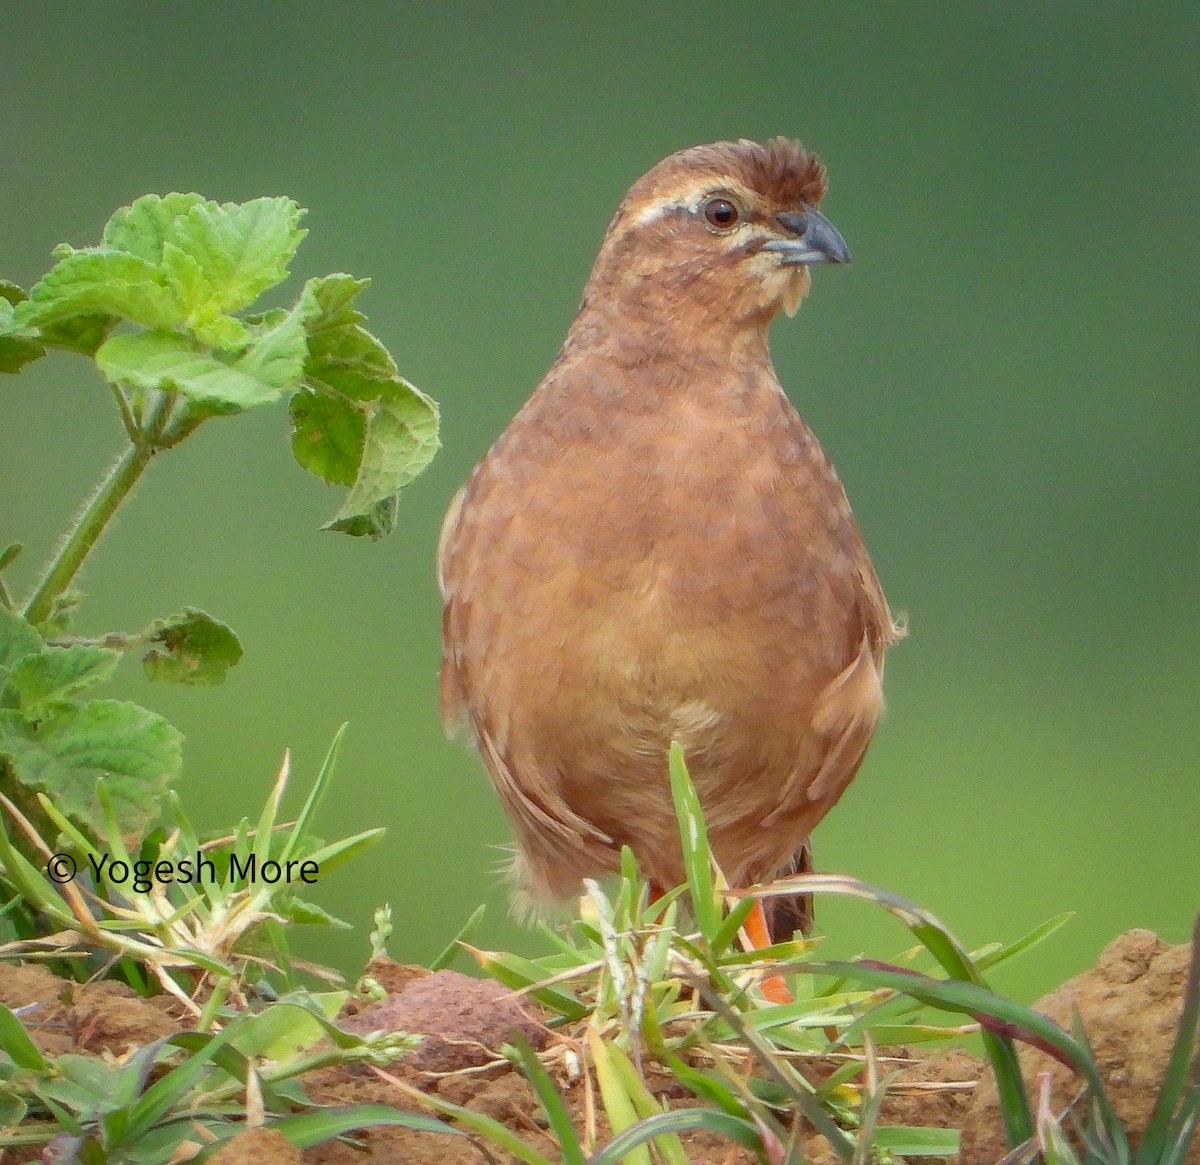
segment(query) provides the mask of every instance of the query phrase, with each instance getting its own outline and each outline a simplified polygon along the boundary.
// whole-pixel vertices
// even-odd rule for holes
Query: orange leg
[[[772,945],[772,940],[761,900],[757,900],[744,924],[743,929],[751,949],[759,950]],[[795,1000],[781,975],[773,975],[764,979],[761,984],[764,995],[768,1001],[778,1004],[791,1003]]]
[[[755,903],[743,926],[743,931],[748,941],[749,949],[760,950],[773,944],[761,899]],[[770,1002],[778,1004],[793,1003],[794,999],[782,976],[773,975],[764,979],[761,984],[764,996]],[[649,898],[651,903],[656,901],[666,892],[652,883]]]

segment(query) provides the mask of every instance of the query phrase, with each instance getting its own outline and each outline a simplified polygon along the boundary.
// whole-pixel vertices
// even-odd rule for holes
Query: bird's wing
[[[850,663],[820,692],[813,706],[811,725],[811,743],[781,789],[777,806],[763,822],[766,828],[778,820],[795,816],[798,805],[807,800],[816,810],[812,819],[814,824],[833,806],[853,779],[865,754],[883,705],[881,668],[876,658],[876,650],[869,634],[864,633],[857,653]]]
[[[463,640],[460,631],[471,619],[471,603],[455,590],[453,561],[467,487],[462,487],[452,500],[442,527],[437,549],[437,580],[443,599],[443,652],[439,685],[442,718],[448,732],[453,732],[468,722],[484,761],[510,818],[528,833],[569,853],[585,840],[611,846],[612,838],[570,809],[557,792],[554,784],[527,759],[519,765],[520,779],[514,773],[514,765],[480,715],[467,716],[468,706],[460,677],[460,663],[454,646]]]
[[[884,652],[907,634],[904,624],[894,619],[874,568],[869,558],[864,553],[859,564],[859,608],[866,639],[870,642],[871,650],[878,671],[882,676]]]

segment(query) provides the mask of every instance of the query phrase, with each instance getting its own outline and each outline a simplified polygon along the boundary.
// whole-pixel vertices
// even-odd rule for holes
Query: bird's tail
[[[805,935],[812,933],[814,922],[814,909],[812,895],[799,893],[795,895],[767,898],[762,901],[771,934],[776,941],[782,941],[798,931]],[[788,867],[778,873],[780,877],[789,877],[813,872],[811,843],[807,842],[793,856]]]

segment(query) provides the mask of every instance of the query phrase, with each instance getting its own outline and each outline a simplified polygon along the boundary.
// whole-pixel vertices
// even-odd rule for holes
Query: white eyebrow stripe
[[[680,209],[694,214],[704,199],[716,193],[726,191],[744,204],[750,201],[750,195],[738,184],[721,185],[710,178],[702,184],[698,183],[674,194],[670,195],[644,208],[628,220],[628,227],[635,228],[648,224]]]

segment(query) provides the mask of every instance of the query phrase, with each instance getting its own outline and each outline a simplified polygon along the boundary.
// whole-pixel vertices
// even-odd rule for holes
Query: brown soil
[[[497,984],[446,971],[434,974],[381,959],[368,970],[389,994],[377,1003],[350,1003],[340,1021],[354,1031],[397,1030],[427,1034],[423,1045],[383,1073],[364,1067],[326,1069],[305,1079],[309,1095],[320,1104],[381,1103],[433,1115],[403,1091],[404,1086],[489,1115],[553,1160],[557,1147],[530,1087],[497,1053],[516,1028],[538,1049],[563,1053],[548,1060],[579,1128],[589,1129],[599,1145],[611,1136],[588,1081],[571,1072],[570,1041],[546,1028],[539,1013]],[[1034,1005],[1068,1028],[1073,1009],[1079,1012],[1107,1078],[1116,1107],[1131,1131],[1141,1129],[1153,1100],[1174,1033],[1187,966],[1187,947],[1169,947],[1147,931],[1132,931],[1105,949],[1096,966]],[[37,1001],[41,1006],[23,1017],[35,1040],[49,1055],[68,1051],[116,1056],[187,1027],[175,1004],[163,998],[144,1000],[117,984],[68,985],[38,965],[0,965],[0,1000],[14,1009]],[[902,1050],[888,1049],[889,1057],[899,1053],[903,1067],[890,1090],[882,1118],[885,1123],[962,1128],[964,1141],[959,1165],[993,1165],[1005,1154],[993,1086],[979,1063],[963,1051],[907,1059]],[[251,1129],[230,1140],[212,1159],[215,1165],[249,1162],[260,1165],[370,1165],[371,1161],[432,1165],[478,1165],[486,1159],[469,1139],[382,1127],[355,1134],[356,1145],[331,1141],[300,1153],[270,1129]],[[688,1159],[701,1165],[734,1165],[755,1160],[750,1153],[705,1133],[683,1134]],[[1078,1087],[1066,1069],[1038,1052],[1022,1051],[1022,1064],[1031,1081],[1042,1071],[1050,1072],[1056,1109],[1068,1103]],[[672,1077],[647,1069],[651,1090],[674,1106],[693,1104]],[[804,1144],[807,1157],[817,1165],[836,1160],[826,1144],[814,1135]],[[1200,1149],[1194,1147],[1188,1162],[1200,1165]],[[29,1158],[5,1155],[3,1165]]]
[[[1150,931],[1133,930],[1117,938],[1102,953],[1096,965],[1038,1001],[1034,1007],[1070,1031],[1074,1012],[1078,1012],[1107,1084],[1107,1091],[1136,1151],[1156,1098],[1175,1035],[1188,967],[1189,947],[1166,945]],[[989,1077],[983,1082],[964,1126],[960,1165],[989,1165],[1004,1156],[1004,1144],[994,1084]],[[1026,1080],[1035,1081],[1040,1073],[1050,1073],[1052,1110],[1059,1113],[1079,1091],[1079,1082],[1064,1065],[1042,1053],[1028,1047],[1019,1053]],[[1200,1165],[1200,1142],[1194,1142],[1187,1158],[1189,1165]]]

